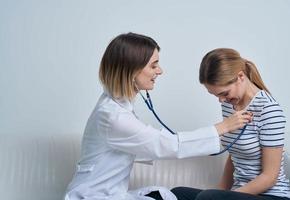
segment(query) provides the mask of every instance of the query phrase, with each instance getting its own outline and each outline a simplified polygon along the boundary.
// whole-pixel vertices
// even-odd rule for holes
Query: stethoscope
[[[239,139],[246,129],[247,125],[245,125],[242,129],[241,131],[235,139],[229,144],[221,151],[217,153],[213,154],[210,154],[210,156],[214,156],[219,155],[229,150],[233,145],[234,144],[238,141],[236,140],[240,140]]]
[[[159,117],[155,111],[153,107],[153,104],[149,93],[146,89],[146,96],[147,98],[144,97],[140,91],[139,89],[138,92],[141,96],[143,99],[145,103],[149,109],[153,114],[155,117],[163,127],[167,129],[171,134],[177,134],[169,128]],[[221,151],[219,152],[214,154],[210,154],[210,156],[214,156],[219,155],[229,150],[239,139],[246,129],[247,125],[245,125],[242,129],[238,136],[229,144]]]
[[[153,107],[153,104],[149,93],[146,89],[146,95],[147,99],[144,97],[140,91],[139,89],[139,93],[142,97],[145,103],[149,109],[153,114],[155,117],[163,127],[167,129],[171,134],[177,134],[173,131],[167,126],[165,124],[159,117],[156,113]]]

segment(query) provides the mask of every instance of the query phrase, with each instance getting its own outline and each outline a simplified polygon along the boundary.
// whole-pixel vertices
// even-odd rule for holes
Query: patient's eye
[[[225,92],[219,93],[218,96],[221,97],[227,97],[229,95],[229,91],[227,91]]]

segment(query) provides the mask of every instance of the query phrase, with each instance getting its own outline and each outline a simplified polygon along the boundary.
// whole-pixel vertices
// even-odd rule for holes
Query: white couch
[[[76,162],[79,156],[80,148],[81,135],[76,134],[56,135],[10,135],[0,134],[0,189],[1,199],[10,200],[61,200],[66,187],[74,172]],[[214,187],[222,173],[225,156],[220,156],[216,157],[198,157],[189,159],[177,160],[164,160],[155,162],[154,165],[147,165],[136,163],[132,172],[130,183],[130,188],[133,189],[137,187],[152,185],[157,185],[169,187],[180,186],[182,185],[203,188],[209,188]],[[287,155],[287,168],[288,176],[290,173],[290,150],[288,144]]]

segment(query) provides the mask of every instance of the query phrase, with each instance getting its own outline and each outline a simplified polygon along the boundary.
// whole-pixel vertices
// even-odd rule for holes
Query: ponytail
[[[269,90],[268,90],[263,81],[254,63],[245,59],[243,59],[237,51],[233,49],[227,48],[219,48],[213,50],[209,52],[204,56],[200,65],[199,77],[200,83],[205,84],[217,85],[224,86],[232,83],[235,79],[237,75],[240,71],[243,71],[251,82],[260,89],[265,91],[270,94]]]
[[[270,94],[269,90],[268,90],[263,81],[254,63],[245,59],[244,58],[245,64],[245,71],[247,72],[245,72],[251,82],[253,82],[259,89],[264,90]]]

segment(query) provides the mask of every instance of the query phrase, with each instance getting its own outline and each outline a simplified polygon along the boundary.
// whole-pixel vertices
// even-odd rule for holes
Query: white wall
[[[168,124],[175,130],[189,130],[214,123],[221,119],[219,105],[216,98],[208,94],[203,86],[199,84],[198,77],[199,64],[204,54],[213,48],[222,47],[229,47],[237,49],[243,56],[256,63],[266,84],[284,109],[286,117],[290,120],[290,94],[289,89],[290,59],[290,1],[284,0],[238,0],[232,1],[228,0],[164,1],[148,0],[144,1],[124,0],[117,1],[109,0],[100,1],[94,0],[52,0],[48,1],[30,0],[23,1],[9,0],[0,0],[0,133],[26,133],[30,132],[44,134],[49,132],[58,133],[82,133],[87,119],[97,100],[102,90],[98,80],[98,66],[103,52],[110,40],[118,34],[131,31],[148,35],[157,40],[161,47],[160,62],[165,72],[158,80],[155,89],[152,93],[156,110],[164,120]],[[136,101],[136,108],[140,118],[149,123],[159,126],[138,97]]]

